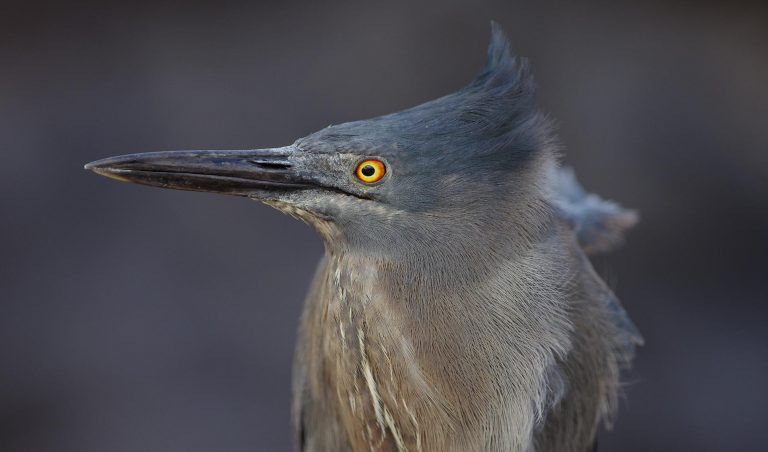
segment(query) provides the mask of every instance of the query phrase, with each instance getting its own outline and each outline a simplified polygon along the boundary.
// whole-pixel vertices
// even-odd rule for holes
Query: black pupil
[[[373,176],[376,172],[375,168],[371,165],[365,165],[361,170],[361,172],[364,176],[369,177]]]

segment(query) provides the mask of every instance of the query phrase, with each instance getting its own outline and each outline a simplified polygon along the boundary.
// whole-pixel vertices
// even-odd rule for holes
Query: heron
[[[584,191],[570,169],[559,164],[561,149],[550,120],[539,108],[528,60],[515,56],[502,29],[494,22],[485,65],[473,81],[457,92],[402,111],[370,119],[329,126],[283,147],[266,149],[146,152],[107,158],[87,164],[84,168],[114,179],[165,188],[237,195],[264,203],[311,225],[321,235],[326,248],[310,287],[301,318],[293,368],[293,420],[297,445],[302,451],[595,451],[599,425],[612,426],[621,390],[620,371],[629,367],[642,338],[613,292],[592,267],[588,255],[612,250],[638,218],[636,212]]]

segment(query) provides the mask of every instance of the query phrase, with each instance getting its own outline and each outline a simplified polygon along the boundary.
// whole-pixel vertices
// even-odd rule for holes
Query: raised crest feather
[[[491,40],[487,52],[487,58],[483,73],[491,72],[501,64],[507,64],[514,61],[511,50],[511,46],[508,39],[500,25],[496,21],[491,21]]]

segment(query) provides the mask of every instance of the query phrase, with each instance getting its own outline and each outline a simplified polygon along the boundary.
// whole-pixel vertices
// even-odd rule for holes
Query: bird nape
[[[494,23],[486,66],[469,85],[457,92],[407,110],[372,119],[330,126],[282,148],[233,151],[184,151],[132,154],[90,162],[85,168],[107,177],[152,186],[244,196],[270,205],[314,226],[327,245],[304,307],[294,365],[294,420],[298,445],[305,451],[377,450],[418,451],[591,451],[600,422],[610,427],[616,409],[620,370],[629,366],[641,337],[612,292],[595,272],[584,253],[610,250],[636,221],[635,213],[583,191],[569,171],[557,168],[557,145],[549,122],[536,106],[535,89],[526,61],[513,57],[503,32]]]

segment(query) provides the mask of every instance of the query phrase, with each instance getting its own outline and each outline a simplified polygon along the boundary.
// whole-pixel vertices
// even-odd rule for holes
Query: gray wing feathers
[[[559,212],[573,227],[579,243],[587,254],[595,254],[609,251],[622,244],[624,233],[638,222],[638,216],[635,211],[624,208],[617,203],[602,198],[594,194],[586,192],[577,180],[572,168],[554,168],[551,180],[551,190],[552,202]]]

